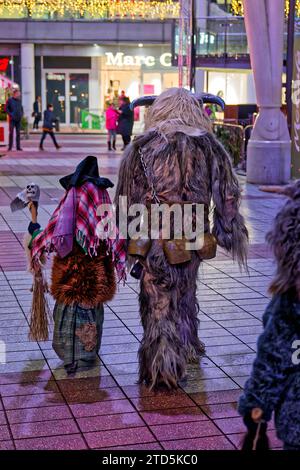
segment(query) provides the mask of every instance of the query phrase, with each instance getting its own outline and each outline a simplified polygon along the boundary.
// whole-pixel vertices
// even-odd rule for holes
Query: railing
[[[232,159],[233,166],[239,170],[246,171],[247,161],[247,149],[249,140],[253,129],[253,124],[245,126],[234,124],[225,123],[221,121],[217,121],[213,123],[214,132],[218,138],[222,143]]]
[[[232,17],[209,17],[197,18],[196,23],[196,55],[218,57],[225,55],[248,54],[247,39],[243,17]],[[179,55],[179,25],[177,21],[175,23],[173,45],[175,55]]]
[[[253,125],[249,125],[244,128],[243,148],[243,156],[242,160],[239,165],[242,170],[246,171],[247,161],[247,151],[249,139],[251,138],[251,134],[253,129]]]
[[[237,59],[244,56],[249,56],[246,31],[245,26],[244,17],[231,16],[229,15],[225,17],[202,17],[196,19],[196,57],[202,57],[219,58],[224,57]],[[175,20],[173,39],[173,47],[175,62],[179,53],[179,22]],[[284,49],[286,52],[287,36],[287,30],[285,27],[284,40]],[[182,54],[185,55],[184,49]]]

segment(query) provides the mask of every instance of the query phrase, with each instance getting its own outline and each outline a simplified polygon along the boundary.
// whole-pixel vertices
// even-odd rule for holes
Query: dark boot
[[[113,140],[113,146],[112,144],[113,150],[116,150],[116,139]]]
[[[108,145],[108,151],[111,151],[112,150],[111,146],[111,142],[109,140]]]

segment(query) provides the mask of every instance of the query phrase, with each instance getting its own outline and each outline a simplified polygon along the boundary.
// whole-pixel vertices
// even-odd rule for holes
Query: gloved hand
[[[260,408],[255,408],[250,412],[244,416],[244,422],[248,430],[247,434],[245,435],[244,439],[241,450],[269,450],[269,440],[267,434],[267,423],[261,419],[263,412]],[[257,417],[260,416],[260,418]]]

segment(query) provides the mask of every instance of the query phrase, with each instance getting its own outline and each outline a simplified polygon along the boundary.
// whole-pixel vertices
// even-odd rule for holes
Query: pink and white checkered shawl
[[[96,255],[100,244],[99,231],[97,235],[97,226],[103,219],[104,216],[97,215],[97,210],[105,204],[111,206],[111,200],[107,190],[98,187],[91,182],[87,182],[78,188],[71,188],[63,197],[50,219],[45,229],[33,240],[32,247],[32,255],[33,267],[37,265],[43,253],[50,253],[54,251],[58,253],[68,254],[71,251],[74,238],[90,256]],[[118,275],[119,280],[126,280],[125,270],[126,254],[124,247],[125,245],[125,240],[119,237],[119,233],[115,225],[113,220],[110,220],[110,231],[113,227],[114,238],[105,237],[105,244],[107,252],[112,254],[112,258]],[[104,230],[108,231],[108,226],[104,224]]]

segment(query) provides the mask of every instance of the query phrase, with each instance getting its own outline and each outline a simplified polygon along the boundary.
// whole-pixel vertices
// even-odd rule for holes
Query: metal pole
[[[11,67],[11,79],[14,83],[15,80],[14,67],[14,57],[15,56],[11,55],[10,63]]]
[[[295,12],[296,0],[290,0],[289,3],[288,28],[287,45],[286,73],[286,91],[287,113],[287,119],[289,131],[291,132],[292,120],[292,82],[293,78],[294,48],[294,43],[295,21]]]
[[[197,41],[196,34],[196,17],[195,0],[191,0],[192,2],[192,8],[191,13],[192,17],[191,21],[192,21],[191,42],[191,53],[190,74],[190,81],[189,86],[192,91],[195,87],[195,82],[196,60],[196,45]]]

